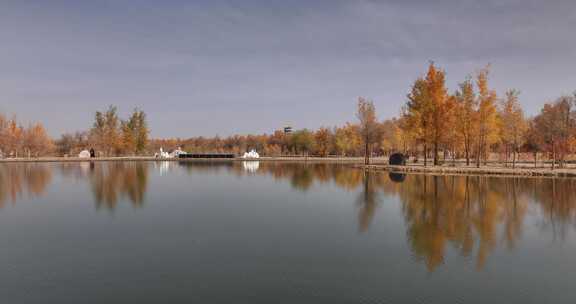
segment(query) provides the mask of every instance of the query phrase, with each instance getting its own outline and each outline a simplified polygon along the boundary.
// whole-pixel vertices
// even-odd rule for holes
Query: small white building
[[[254,149],[249,152],[245,152],[243,156],[242,157],[246,159],[258,159],[259,157],[259,155]]]
[[[87,150],[83,150],[79,153],[78,157],[81,158],[90,158],[91,156],[89,151]]]

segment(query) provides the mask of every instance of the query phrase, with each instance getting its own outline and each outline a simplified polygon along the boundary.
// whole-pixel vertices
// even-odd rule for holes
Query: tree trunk
[[[426,168],[427,164],[427,145],[425,142],[424,147],[424,165]]]
[[[553,142],[552,145],[552,164],[551,168],[553,171],[555,167],[556,153],[555,149],[555,145]]]
[[[512,168],[514,169],[515,168],[516,156],[517,152],[515,147],[514,146],[513,153],[513,164]]]
[[[504,150],[504,161],[505,167],[508,167],[508,145],[505,145]]]
[[[469,146],[467,143],[465,146],[465,152],[466,162],[466,166],[469,166],[470,164],[469,150]]]
[[[370,163],[370,155],[369,144],[367,141],[365,144],[365,165],[369,165]]]
[[[480,164],[481,150],[481,139],[479,139],[477,150],[476,153],[477,151],[476,160],[476,164],[477,168],[480,168]]]
[[[433,160],[434,166],[436,166],[438,165],[438,145],[437,141],[435,141],[434,146],[434,162]]]

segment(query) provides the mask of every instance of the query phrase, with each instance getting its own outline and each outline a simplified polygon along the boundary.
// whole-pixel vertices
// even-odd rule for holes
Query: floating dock
[[[192,154],[186,153],[187,154],[182,154],[178,155],[179,160],[180,159],[232,159],[236,157],[235,154],[219,153],[209,153],[195,154],[197,153]]]

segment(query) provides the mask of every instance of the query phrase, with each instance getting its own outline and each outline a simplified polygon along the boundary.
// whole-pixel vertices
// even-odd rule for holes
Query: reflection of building
[[[244,171],[248,172],[249,173],[255,173],[258,171],[260,163],[258,162],[260,161],[243,161],[242,163]]]
[[[158,162],[154,162],[154,166],[157,168],[160,175],[160,176],[164,176],[165,175],[169,172],[172,165],[172,162],[170,161],[156,161]]]

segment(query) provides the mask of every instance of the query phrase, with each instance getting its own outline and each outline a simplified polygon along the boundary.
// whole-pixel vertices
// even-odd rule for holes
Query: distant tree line
[[[14,117],[9,119],[0,112],[0,157],[37,157],[48,153],[53,150],[53,142],[49,137],[44,127],[41,123],[32,123],[25,127]]]
[[[431,62],[427,71],[412,84],[399,116],[381,121],[377,119],[374,103],[360,96],[357,106],[357,122],[331,128],[323,127],[317,130],[301,129],[289,134],[279,131],[269,135],[237,135],[226,137],[196,137],[185,139],[158,139],[150,141],[154,149],[179,146],[190,152],[226,152],[238,154],[250,149],[255,149],[264,155],[273,156],[287,155],[342,156],[364,156],[369,164],[369,157],[387,155],[400,151],[427,166],[430,162],[436,166],[449,161],[463,160],[468,165],[481,166],[492,160],[501,161],[515,168],[521,153],[532,156],[534,162],[540,159],[551,161],[552,166],[564,166],[567,158],[576,149],[576,96],[563,96],[552,102],[546,103],[540,113],[530,118],[526,117],[519,100],[520,91],[510,88],[500,98],[489,84],[490,67],[486,66],[462,81],[454,92],[449,92],[446,86],[445,72]]]
[[[58,140],[52,141],[42,125],[37,123],[24,127],[14,118],[8,119],[0,113],[0,154],[5,157],[30,157],[44,155],[75,155],[82,150],[93,148],[102,156],[141,155],[150,155],[163,147],[166,151],[180,147],[189,152],[215,152],[241,154],[251,149],[257,150],[263,156],[364,156],[367,164],[372,156],[381,156],[399,152],[412,156],[412,161],[436,165],[461,159],[468,165],[481,166],[492,160],[501,161],[514,167],[522,154],[522,160],[548,160],[552,166],[562,167],[576,148],[576,95],[564,96],[545,104],[539,113],[533,117],[526,118],[519,99],[520,92],[512,88],[500,96],[489,85],[489,66],[482,68],[459,83],[455,91],[449,93],[445,79],[445,71],[430,63],[426,72],[411,85],[398,117],[381,121],[377,117],[374,102],[361,96],[358,100],[355,122],[333,127],[322,127],[316,130],[302,129],[287,133],[281,130],[268,134],[163,139],[149,139],[149,131],[146,114],[137,108],[125,119],[120,119],[116,107],[111,106],[105,111],[95,113],[93,125],[89,130],[62,135]]]

